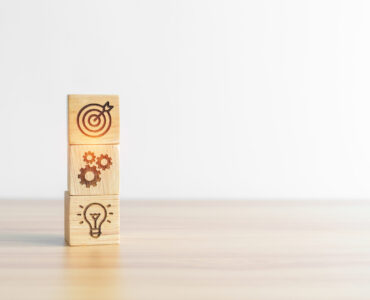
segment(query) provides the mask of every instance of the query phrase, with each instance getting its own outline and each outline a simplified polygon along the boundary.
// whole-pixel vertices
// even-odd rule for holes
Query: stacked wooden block
[[[68,134],[69,138],[68,155],[68,190],[65,194],[65,240],[70,245],[81,245],[114,244],[119,243],[119,144],[120,140],[119,99],[117,95],[68,95]]]

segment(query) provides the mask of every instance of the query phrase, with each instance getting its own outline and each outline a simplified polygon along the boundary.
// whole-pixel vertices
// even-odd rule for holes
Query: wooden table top
[[[208,300],[310,299],[370,299],[370,202],[364,201],[139,201],[122,201],[121,206],[121,246],[68,247],[64,245],[63,226],[63,201],[42,201],[0,200],[0,299],[42,299],[157,300]]]

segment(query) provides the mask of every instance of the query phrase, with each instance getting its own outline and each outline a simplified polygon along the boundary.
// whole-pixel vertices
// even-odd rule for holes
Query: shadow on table
[[[110,300],[127,299],[121,294],[124,290],[124,281],[120,274],[120,249],[119,245],[96,245],[94,246],[87,246],[65,247],[63,259],[64,259],[64,289],[63,291],[64,299],[73,300],[87,299],[92,300]]]
[[[63,234],[59,235],[53,234],[45,234],[39,233],[35,234],[25,233],[24,234],[20,233],[0,233],[0,243],[4,246],[28,245],[41,246],[64,246],[65,242]]]

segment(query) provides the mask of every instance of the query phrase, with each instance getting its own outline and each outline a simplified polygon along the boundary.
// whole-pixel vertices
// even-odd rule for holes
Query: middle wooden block
[[[69,169],[68,188],[70,195],[119,195],[119,145],[69,145],[69,154],[68,165]]]

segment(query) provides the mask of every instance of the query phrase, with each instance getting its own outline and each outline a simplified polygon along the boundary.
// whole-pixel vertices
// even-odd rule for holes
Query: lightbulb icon
[[[84,219],[89,226],[90,228],[90,236],[94,238],[98,238],[100,237],[102,233],[101,228],[104,222],[106,221],[107,217],[107,210],[102,204],[98,203],[90,203],[90,204],[85,207],[85,208],[81,205],[79,205],[80,208],[84,208],[83,213],[79,213],[76,215],[80,216],[84,215],[83,216]],[[82,224],[85,222],[82,220],[78,223]],[[109,215],[113,215],[113,212],[109,212]],[[109,205],[108,203],[107,208],[111,207],[110,203]],[[111,223],[111,221],[107,219],[107,222]]]

